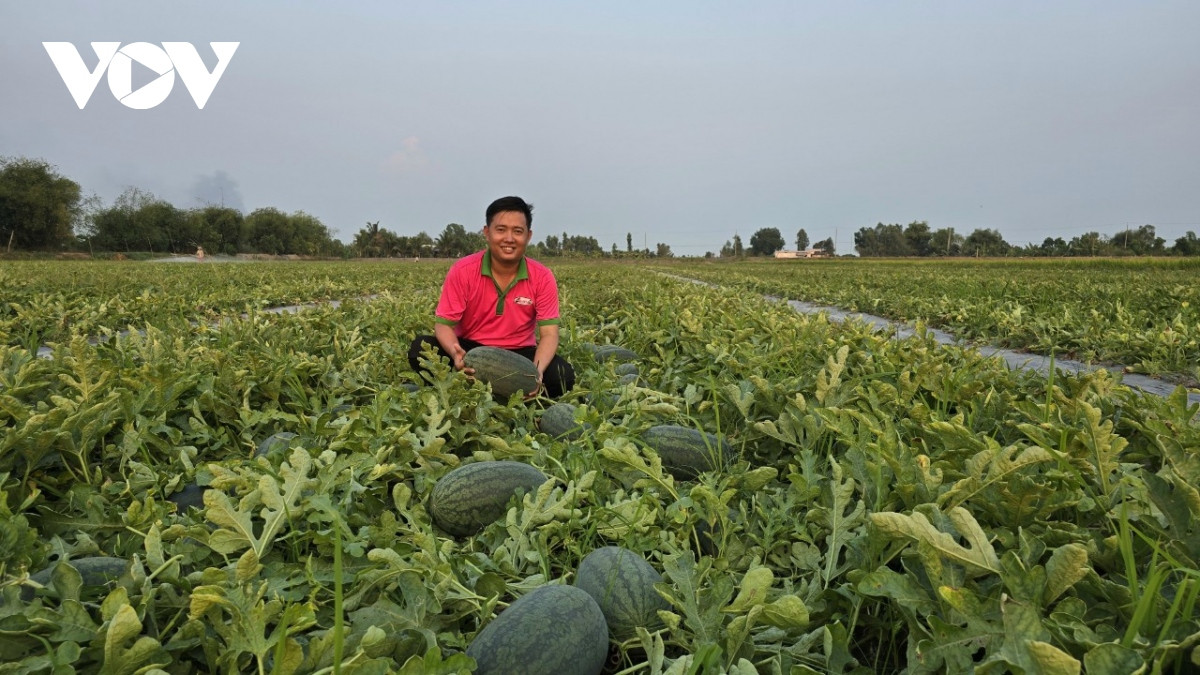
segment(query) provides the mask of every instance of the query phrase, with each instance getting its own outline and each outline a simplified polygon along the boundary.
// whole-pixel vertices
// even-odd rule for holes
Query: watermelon
[[[634,636],[637,627],[642,626],[652,631],[663,625],[657,610],[670,610],[670,605],[654,588],[655,584],[662,581],[661,575],[638,553],[616,546],[608,546],[592,551],[582,560],[576,574],[575,585],[587,592],[597,603],[605,617],[610,634],[616,639],[624,639]]]
[[[509,500],[520,491],[533,492],[548,479],[541,471],[524,463],[513,461],[482,461],[458,467],[439,479],[430,494],[429,503],[430,514],[435,525],[453,536],[469,536],[477,533],[487,525],[503,517]]]
[[[532,361],[519,354],[504,349],[487,346],[480,346],[469,350],[464,358],[464,366],[474,369],[474,376],[481,381],[491,384],[494,395],[504,400],[519,392],[527,395],[537,390],[539,373]]]
[[[604,669],[608,652],[608,630],[603,612],[589,593],[573,586],[552,585],[539,587],[517,600],[478,633],[465,652],[476,661],[475,675],[598,675]]]
[[[722,468],[733,456],[732,447],[714,435],[690,428],[676,425],[659,425],[650,428],[641,435],[641,440],[658,454],[666,470],[676,478],[686,480],[694,478],[703,472]]]
[[[631,373],[620,376],[617,383],[618,386],[634,385],[639,383],[639,375],[635,373]]]
[[[615,374],[620,376],[631,375],[638,375],[640,372],[638,365],[634,363],[622,363],[616,366],[614,370]]]
[[[575,421],[577,406],[567,403],[556,403],[545,410],[539,419],[539,429],[554,438],[564,438],[568,440],[575,440],[581,437],[585,431],[591,431],[591,425],[587,423],[579,423]]]
[[[190,483],[178,492],[166,498],[177,505],[177,512],[184,513],[190,508],[204,509],[203,495],[207,488],[203,488],[196,483]]]
[[[265,457],[275,449],[285,450],[289,447],[293,439],[297,437],[297,433],[284,431],[273,434],[260,443],[257,448],[255,453],[255,457]]]
[[[639,357],[637,353],[626,348],[616,345],[605,345],[594,348],[593,354],[597,362],[613,361],[624,362],[636,361]]]
[[[65,562],[80,573],[83,588],[90,588],[99,587],[118,579],[125,574],[128,567],[128,559],[104,556],[95,556],[69,560]],[[43,586],[50,582],[56,564],[31,575],[31,580]],[[27,602],[33,599],[35,592],[34,588],[26,586],[21,589],[21,598]]]

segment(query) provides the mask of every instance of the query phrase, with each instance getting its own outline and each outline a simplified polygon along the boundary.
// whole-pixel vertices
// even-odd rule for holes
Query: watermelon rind
[[[474,369],[474,378],[490,384],[494,395],[499,398],[506,399],[517,393],[530,394],[538,389],[538,370],[532,361],[517,353],[504,349],[488,346],[478,346],[467,352],[464,358],[464,366]]]
[[[604,668],[608,653],[608,630],[604,614],[593,598],[584,590],[568,585],[541,586],[516,600],[478,633],[465,652],[476,661],[475,675],[598,675]]]
[[[616,546],[608,546],[592,551],[580,562],[574,583],[595,599],[605,617],[611,637],[622,640],[633,636],[639,626],[652,631],[664,625],[657,611],[670,609],[669,603],[655,590],[654,585],[662,581],[662,577],[643,556],[631,550]]]
[[[677,479],[686,480],[694,479],[701,473],[722,468],[733,458],[733,452],[728,443],[711,434],[692,428],[675,425],[657,425],[646,430],[640,437],[644,444],[655,451],[659,456],[665,469]]]
[[[430,494],[430,514],[435,526],[456,537],[471,536],[505,515],[508,502],[518,491],[533,492],[546,481],[547,477],[535,467],[516,461],[482,461],[458,467],[439,479]]]
[[[591,425],[586,423],[579,423],[574,419],[578,408],[574,404],[560,402],[553,405],[544,410],[539,419],[539,429],[551,437],[569,440],[577,440],[587,431],[591,430]]]

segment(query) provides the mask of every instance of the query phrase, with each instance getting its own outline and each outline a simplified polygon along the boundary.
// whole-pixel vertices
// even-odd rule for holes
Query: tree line
[[[436,238],[423,231],[411,236],[396,234],[372,221],[358,231],[349,246],[335,238],[319,218],[301,211],[286,213],[270,206],[247,213],[217,204],[184,210],[135,187],[129,188],[107,207],[95,197],[84,198],[81,187],[41,159],[0,158],[0,247],[6,250],[190,253],[201,247],[211,253],[232,255],[242,253],[292,254],[323,257],[456,257],[480,250],[486,245],[481,233],[450,222]],[[1151,224],[1122,230],[1109,235],[1093,231],[1068,240],[1049,236],[1040,244],[1013,246],[995,229],[977,229],[964,237],[950,228],[932,230],[926,221],[914,221],[907,225],[878,223],[854,233],[854,249],[861,257],[952,256],[1051,256],[1200,255],[1200,240],[1192,230],[1168,245]],[[624,251],[614,243],[607,252],[594,237],[553,233],[529,247],[530,256],[541,257],[673,258],[669,244],[657,243],[654,249],[634,249],[631,233],[627,233]],[[770,256],[787,245],[778,227],[757,229],[746,247],[737,233],[719,250],[719,257]],[[833,237],[812,244],[828,256],[836,253]],[[809,236],[803,228],[796,233],[796,250],[809,248]]]
[[[128,188],[110,205],[103,205],[97,197],[84,198],[80,185],[43,160],[24,158],[0,158],[0,245],[4,250],[116,252],[147,252],[161,254],[187,254],[203,248],[207,253],[233,255],[244,253],[291,254],[320,257],[459,257],[485,248],[485,241],[480,230],[469,231],[461,224],[449,223],[436,238],[423,231],[415,235],[401,235],[370,221],[356,233],[349,245],[333,237],[329,229],[315,216],[299,211],[288,213],[269,206],[248,213],[218,204],[184,210],[137,187]],[[659,243],[654,251],[632,249],[632,234],[627,234],[627,252],[619,252],[615,244],[607,253],[594,237],[561,233],[528,247],[534,257],[573,256],[672,257],[669,245]]]
[[[906,257],[961,256],[984,257],[1021,256],[1027,257],[1106,256],[1200,256],[1200,239],[1192,230],[1177,238],[1170,247],[1151,224],[1124,229],[1109,235],[1094,231],[1066,240],[1060,237],[1046,237],[1041,244],[1029,243],[1021,247],[1008,243],[998,230],[987,228],[976,229],[966,236],[956,233],[952,227],[932,230],[926,221],[914,221],[907,225],[878,223],[875,227],[863,227],[854,234],[855,252],[862,257]],[[785,241],[779,228],[761,228],[751,236],[749,249],[745,249],[740,236],[736,235],[720,251],[720,257],[769,256],[785,248]],[[812,247],[828,255],[835,255],[834,243],[831,238],[815,243]],[[810,239],[803,228],[796,234],[796,250],[806,250]]]
[[[301,211],[287,213],[272,207],[261,208],[247,214],[228,206],[210,205],[185,210],[136,187],[127,188],[111,205],[103,205],[97,197],[83,198],[80,184],[59,174],[55,168],[43,160],[24,158],[0,158],[0,244],[5,250],[114,252],[191,253],[202,247],[208,252],[225,254],[256,253],[332,256],[344,255],[345,244],[331,236],[329,229],[316,217]]]
[[[964,237],[950,228],[932,230],[926,221],[913,221],[906,226],[879,223],[872,228],[862,228],[854,234],[855,251],[862,257],[951,256],[993,257],[998,256],[1120,256],[1124,255],[1151,256],[1178,255],[1187,256],[1200,255],[1200,241],[1192,230],[1168,246],[1164,238],[1157,235],[1155,227],[1149,224],[1134,228],[1127,228],[1108,235],[1093,231],[1066,240],[1061,237],[1046,237],[1041,244],[1031,243],[1019,246],[1008,243],[997,230],[985,228],[975,230]]]

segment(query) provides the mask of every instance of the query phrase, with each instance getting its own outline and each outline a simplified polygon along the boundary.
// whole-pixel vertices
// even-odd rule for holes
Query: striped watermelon
[[[625,639],[634,635],[637,627],[642,626],[652,631],[663,625],[657,610],[670,610],[670,605],[654,588],[654,584],[662,581],[661,575],[638,553],[616,546],[608,546],[592,551],[582,560],[576,574],[575,585],[587,592],[598,604],[606,620],[610,634],[616,639]]]
[[[656,451],[662,461],[664,468],[673,476],[682,480],[693,479],[703,472],[722,468],[735,456],[729,444],[716,436],[691,428],[674,425],[659,425],[650,428],[642,434],[641,439],[648,447]]]
[[[624,347],[616,345],[603,345],[593,349],[593,354],[597,362],[613,361],[624,362],[636,361],[639,357],[637,353]]]
[[[528,394],[536,392],[538,384],[538,371],[532,361],[519,354],[504,349],[487,346],[480,346],[469,350],[464,358],[464,366],[474,369],[474,377],[480,380],[491,384],[494,396],[506,399],[517,393]]]
[[[591,596],[579,588],[563,585],[541,586],[514,602],[494,620],[481,630],[468,647],[465,653],[476,660],[475,675],[598,675],[603,669],[608,655],[608,631],[604,615]]]
[[[477,533],[487,525],[503,517],[509,500],[520,491],[533,492],[547,480],[546,476],[536,468],[516,461],[485,461],[465,465],[452,470],[437,482],[430,494],[429,508],[434,524],[449,534],[456,536],[469,536]]]
[[[557,403],[544,410],[539,419],[539,429],[554,438],[564,438],[568,440],[575,440],[579,438],[586,432],[591,430],[591,424],[575,422],[576,406],[568,403]]]
[[[123,558],[103,556],[95,556],[74,559],[61,563],[71,566],[80,574],[82,586],[86,588],[100,587],[117,580],[126,573],[129,566],[129,561]],[[31,579],[42,586],[50,583],[53,573],[57,563],[32,575]],[[33,587],[26,586],[21,588],[21,599],[27,602],[32,600],[36,592]]]

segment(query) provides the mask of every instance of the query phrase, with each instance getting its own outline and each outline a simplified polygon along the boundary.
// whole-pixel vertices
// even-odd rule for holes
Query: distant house
[[[775,252],[774,257],[778,259],[792,259],[811,258],[826,257],[827,253],[824,249],[810,248],[802,251],[788,250],[780,250]]]

